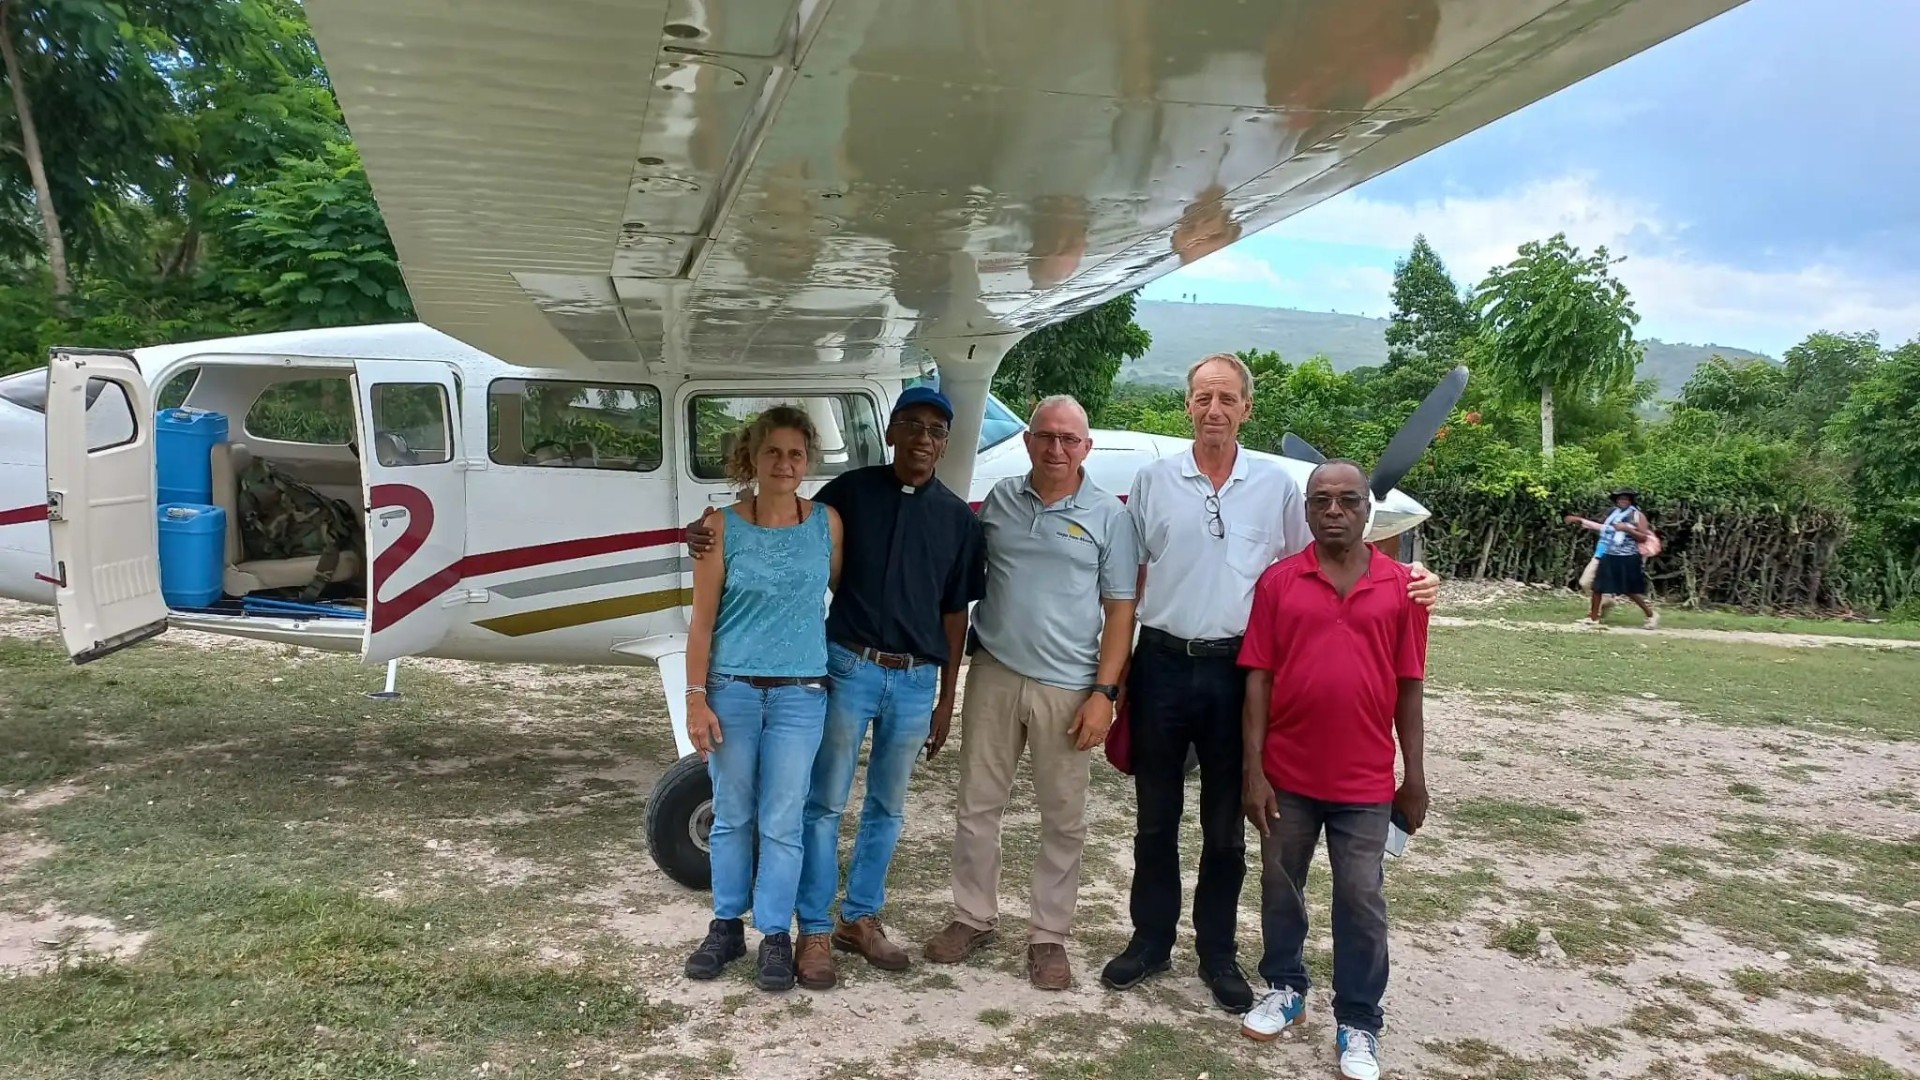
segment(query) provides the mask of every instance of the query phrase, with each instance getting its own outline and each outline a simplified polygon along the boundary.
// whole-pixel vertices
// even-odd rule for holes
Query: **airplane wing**
[[[1068,317],[1220,248],[1735,6],[1735,0],[544,0],[306,0],[310,18],[424,322],[508,361],[543,366],[643,365],[660,371],[900,370],[901,345],[1035,328]]]

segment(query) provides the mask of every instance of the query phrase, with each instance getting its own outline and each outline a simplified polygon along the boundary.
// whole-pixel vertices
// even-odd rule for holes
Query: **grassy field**
[[[1662,626],[1667,629],[1728,631],[1754,633],[1825,635],[1874,639],[1920,640],[1920,623],[1752,614],[1731,610],[1694,610],[1679,606],[1663,604],[1657,606]],[[1529,590],[1511,599],[1475,612],[1476,617],[1497,618],[1523,622],[1568,623],[1588,614],[1588,597],[1565,590]],[[1638,627],[1643,616],[1624,601],[1613,608],[1608,617],[1611,624],[1620,627]]]
[[[1184,939],[1174,971],[1125,996],[1101,990],[1093,976],[1125,938],[1132,790],[1098,761],[1085,882],[1072,950],[1079,986],[1052,996],[1026,986],[1022,914],[1035,839],[1031,789],[1023,772],[1006,826],[1001,941],[958,968],[918,962],[918,945],[946,921],[954,753],[922,767],[890,890],[888,928],[916,954],[914,969],[894,976],[843,962],[840,990],[769,997],[753,989],[745,964],[709,985],[682,980],[679,963],[705,927],[705,897],[675,886],[649,864],[639,826],[647,790],[674,755],[654,677],[645,671],[409,665],[400,702],[371,702],[379,671],[294,649],[216,646],[180,634],[79,669],[66,663],[37,622],[0,610],[0,1048],[0,1075],[23,1080],[209,1077],[260,1080],[588,1076],[1189,1078],[1332,1074],[1324,860],[1313,879],[1315,993],[1301,1038],[1260,1047],[1205,1001]],[[1470,627],[1435,630],[1429,715],[1435,816],[1388,873],[1395,938],[1385,1051],[1395,1078],[1920,1076],[1920,903],[1920,651],[1805,649]],[[1259,951],[1257,863],[1243,894],[1242,961],[1251,970]],[[1199,843],[1189,814],[1188,882]]]

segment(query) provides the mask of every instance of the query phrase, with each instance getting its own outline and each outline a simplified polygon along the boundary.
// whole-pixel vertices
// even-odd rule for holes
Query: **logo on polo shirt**
[[[1090,544],[1094,543],[1094,539],[1089,532],[1077,523],[1070,522],[1056,535],[1060,537],[1079,541]]]

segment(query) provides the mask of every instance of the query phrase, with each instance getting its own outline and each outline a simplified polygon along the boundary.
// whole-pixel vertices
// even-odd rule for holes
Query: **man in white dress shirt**
[[[1236,437],[1251,413],[1252,374],[1233,354],[1219,354],[1202,359],[1188,373],[1187,410],[1196,432],[1191,451],[1155,461],[1137,474],[1127,505],[1137,531],[1142,562],[1137,600],[1140,629],[1126,684],[1137,807],[1130,913],[1134,929],[1130,943],[1101,973],[1104,985],[1124,990],[1169,967],[1181,906],[1179,831],[1189,746],[1197,752],[1201,779],[1200,813],[1203,841],[1193,915],[1200,976],[1221,1008],[1240,1014],[1252,1006],[1253,992],[1237,962],[1235,927],[1246,858],[1241,793],[1244,752],[1240,724],[1246,676],[1237,663],[1257,581],[1270,565],[1305,548],[1310,541],[1301,488],[1279,463],[1244,453]],[[1417,566],[1409,595],[1428,607],[1438,598],[1438,577]]]

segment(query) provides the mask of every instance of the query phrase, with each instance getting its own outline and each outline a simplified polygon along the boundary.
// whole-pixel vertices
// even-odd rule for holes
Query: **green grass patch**
[[[1489,940],[1491,946],[1528,959],[1539,955],[1539,932],[1548,929],[1569,961],[1583,965],[1608,966],[1624,964],[1653,947],[1678,938],[1670,917],[1661,909],[1644,903],[1616,901],[1607,891],[1568,881],[1557,889],[1528,891],[1519,895],[1525,913],[1520,918],[1494,928]]]
[[[1386,875],[1386,891],[1391,920],[1395,926],[1416,926],[1457,921],[1467,915],[1478,902],[1497,893],[1501,880],[1489,861],[1476,860],[1463,869],[1439,870],[1388,860]]]
[[[1760,615],[1724,609],[1697,610],[1657,604],[1663,628],[1817,635],[1875,639],[1920,640],[1920,624],[1777,615]],[[1476,610],[1472,617],[1500,618],[1514,621],[1565,624],[1587,615],[1588,598],[1568,592],[1563,596],[1532,596]],[[1642,615],[1630,605],[1616,605],[1609,613],[1610,624],[1638,628]]]
[[[33,792],[72,783],[74,796],[31,812],[0,814],[0,834],[32,831],[53,850],[9,881],[10,900],[114,919],[117,927],[149,935],[139,953],[116,960],[79,960],[51,973],[0,980],[0,1073],[12,1077],[128,1076],[266,1080],[466,1076],[483,1061],[512,1059],[538,1075],[559,1074],[568,1059],[647,1051],[685,1012],[634,987],[635,949],[600,934],[578,891],[646,855],[635,835],[644,792],[590,775],[672,760],[671,740],[656,703],[631,676],[595,684],[595,714],[570,695],[527,686],[468,685],[423,669],[407,672],[399,702],[369,702],[380,674],[350,659],[279,650],[205,650],[155,643],[77,669],[49,644],[0,639],[0,728],[8,732],[1,766],[12,786]],[[539,942],[569,946],[581,959],[557,963],[539,949]]]
[[[1539,1058],[1514,1055],[1497,1045],[1479,1038],[1447,1041],[1428,1041],[1421,1044],[1424,1049],[1449,1063],[1448,1076],[1458,1075],[1466,1080],[1547,1080],[1561,1076],[1573,1080],[1586,1075],[1577,1062],[1569,1058]]]
[[[1557,807],[1505,799],[1475,799],[1456,805],[1446,811],[1444,820],[1450,829],[1456,829],[1501,846],[1550,851],[1566,851],[1572,848],[1571,832],[1585,817],[1579,812]]]
[[[1429,683],[1438,688],[1544,702],[1562,694],[1590,698],[1597,709],[1625,718],[1637,717],[1628,698],[1647,692],[1704,719],[1730,724],[1779,726],[1896,740],[1920,739],[1920,711],[1910,706],[1920,695],[1920,650],[1855,647],[1794,648],[1619,634],[1530,633],[1491,627],[1436,628],[1430,650]]]
[[[1773,998],[1783,995],[1795,995],[1813,998],[1849,1000],[1872,1009],[1900,1009],[1905,998],[1886,980],[1873,977],[1861,970],[1816,966],[1797,966],[1786,970],[1778,971],[1749,967],[1730,972],[1729,979],[1735,990],[1752,997]]]

